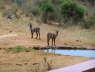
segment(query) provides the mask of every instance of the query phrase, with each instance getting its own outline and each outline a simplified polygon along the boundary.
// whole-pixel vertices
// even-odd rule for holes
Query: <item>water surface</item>
[[[80,56],[92,58],[95,58],[95,50],[66,50],[60,49],[56,49],[55,51],[55,55],[56,54],[68,55],[73,56]],[[54,50],[50,49],[48,49],[48,52],[53,53],[54,53]],[[47,50],[44,50],[44,52],[47,52]]]

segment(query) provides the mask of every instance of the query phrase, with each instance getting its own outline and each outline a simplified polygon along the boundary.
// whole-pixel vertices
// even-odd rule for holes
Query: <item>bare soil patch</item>
[[[71,56],[57,55],[45,53],[39,51],[33,52],[23,52],[17,53],[11,52],[7,52],[3,49],[4,50],[0,50],[0,72],[37,72],[35,71],[40,72],[46,72],[48,69],[47,63],[44,62],[44,58],[46,58],[47,61],[50,65],[51,69],[54,69],[67,66],[75,64],[86,61],[94,59],[92,58],[79,57],[75,56],[77,57]]]

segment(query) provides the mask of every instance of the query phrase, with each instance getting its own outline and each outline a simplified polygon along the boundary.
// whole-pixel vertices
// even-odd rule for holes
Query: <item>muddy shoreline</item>
[[[82,47],[70,46],[34,46],[30,47],[26,47],[29,48],[36,50],[42,50],[49,49],[53,49],[66,50],[95,50],[95,48],[90,48]],[[7,48],[2,47],[4,48],[1,48],[0,49],[1,51],[3,49],[3,50]],[[15,47],[10,47],[6,49],[11,49]]]
[[[95,48],[87,48],[79,47],[67,46],[55,46],[57,47],[51,46],[43,47],[39,46],[35,46],[31,48],[34,48],[32,49],[38,50],[51,49],[59,49],[66,50],[64,49],[69,50],[95,50]]]

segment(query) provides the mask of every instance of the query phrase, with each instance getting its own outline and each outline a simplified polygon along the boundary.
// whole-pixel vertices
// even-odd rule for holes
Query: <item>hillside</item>
[[[20,15],[26,15],[24,16],[29,17],[33,19],[35,17],[39,20],[44,23],[51,24],[52,24],[52,20],[53,22],[57,22],[59,26],[64,26],[62,27],[67,26],[78,25],[84,28],[90,29],[88,28],[93,28],[94,25],[95,27],[95,9],[94,11],[95,5],[93,4],[95,4],[94,0],[26,0],[28,1],[24,0],[1,0],[0,3],[0,9],[3,13],[3,16],[9,16],[13,15],[14,17],[19,18],[22,16]]]
[[[43,0],[35,0],[37,1],[31,0],[27,1],[21,0],[22,5],[20,6],[16,4],[18,4],[20,0],[18,0],[16,3],[16,0],[12,0],[4,1],[6,0],[2,0],[0,1],[1,5],[0,10],[1,10],[0,15],[0,34],[2,35],[13,34],[17,34],[17,37],[13,38],[7,38],[9,39],[5,38],[4,41],[2,38],[0,41],[1,41],[0,43],[1,47],[7,47],[19,45],[30,46],[36,45],[39,46],[37,45],[45,46],[47,45],[46,38],[46,33],[49,32],[53,31],[58,30],[60,31],[59,36],[57,40],[58,40],[56,44],[60,46],[65,45],[85,47],[90,48],[94,48],[95,46],[95,34],[94,27],[93,25],[95,24],[94,21],[95,21],[93,16],[95,12],[94,10],[94,6],[93,6],[88,2],[84,2],[77,0],[73,0],[71,1],[79,4],[80,4],[80,6],[85,8],[86,9],[86,13],[88,13],[88,15],[86,15],[87,19],[86,22],[87,20],[86,24],[84,23],[83,22],[82,25],[83,27],[84,25],[88,28],[91,27],[91,29],[86,29],[82,27],[81,28],[81,24],[80,23],[77,27],[75,24],[71,26],[72,25],[65,23],[67,24],[63,24],[64,23],[60,22],[61,18],[58,19],[60,20],[55,20],[54,18],[54,21],[49,19],[48,18],[48,23],[46,24],[41,20],[41,16],[39,16],[39,13],[36,17],[34,14],[38,12],[36,12],[35,11],[36,7],[36,3],[38,3]],[[30,37],[31,36],[30,33],[28,25],[26,25],[30,22],[34,23],[33,24],[33,26],[37,26],[41,27],[41,36],[42,40],[41,41],[33,39],[32,41]],[[57,6],[57,2],[56,0],[54,1],[52,0],[54,4],[55,3]],[[63,25],[64,26],[59,27],[60,23],[62,23]],[[29,9],[30,10],[32,9],[33,12],[30,13]],[[11,14],[13,19],[10,19]],[[30,6],[29,4],[27,3],[29,3],[32,5]],[[5,14],[5,15],[2,14],[6,13]],[[9,18],[6,17],[10,16],[9,17]],[[71,22],[70,20],[69,24]],[[29,7],[30,8],[26,8],[28,7]],[[17,18],[14,17],[16,16]],[[26,5],[28,4],[28,5],[29,6]],[[28,16],[27,14],[28,12]],[[6,43],[5,41],[6,39]],[[69,27],[66,27],[67,26]]]
[[[76,26],[65,28],[65,29],[60,27],[54,26],[49,25],[37,22],[36,19],[32,20],[28,19],[30,18],[22,17],[22,18],[18,20],[19,19],[8,20],[10,19],[3,18],[0,14],[0,35],[2,36],[10,34],[16,34],[16,36],[10,37],[0,38],[0,44],[1,48],[5,48],[18,46],[19,45],[23,45],[27,47],[36,46],[47,46],[47,39],[46,34],[49,32],[56,31],[54,30],[59,30],[59,33],[56,43],[57,46],[65,46],[63,45],[72,46],[76,46],[90,48],[95,48],[95,31],[92,29],[87,29],[89,30],[83,29],[82,29],[78,26],[79,27],[74,27]],[[41,40],[31,39],[31,35],[28,25],[29,21],[30,22],[32,21],[34,27],[37,26],[39,26],[41,29]]]
[[[47,72],[48,70],[55,69],[72,65],[86,61],[95,59],[95,58],[90,58],[78,56],[73,56],[63,55],[51,53],[44,52],[36,50],[35,50],[31,47],[47,47],[48,43],[47,42],[47,33],[55,33],[56,29],[58,32],[59,30],[58,37],[56,37],[56,46],[67,46],[83,48],[91,49],[95,49],[95,9],[94,2],[95,0],[0,0],[0,72]],[[32,40],[31,37],[31,32],[29,26],[29,25],[31,22],[33,26],[33,30],[35,28],[40,28],[41,38],[41,40],[33,38]],[[36,36],[35,34],[34,37]],[[51,46],[51,41],[50,44]]]

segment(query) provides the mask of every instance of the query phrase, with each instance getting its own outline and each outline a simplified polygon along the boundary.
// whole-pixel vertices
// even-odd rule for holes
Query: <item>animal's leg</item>
[[[54,46],[56,46],[55,42],[55,38],[54,41]]]
[[[47,44],[49,47],[49,43],[50,39],[47,39]]]
[[[36,40],[38,37],[38,33],[36,31]]]
[[[54,43],[54,39],[52,39],[52,47]]]
[[[33,33],[31,33],[31,38],[33,38]]]
[[[39,35],[39,41],[41,39],[40,36],[40,32],[38,33]]]

